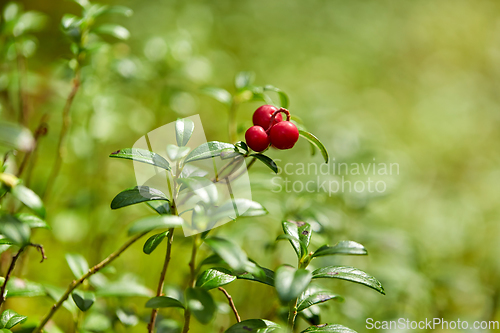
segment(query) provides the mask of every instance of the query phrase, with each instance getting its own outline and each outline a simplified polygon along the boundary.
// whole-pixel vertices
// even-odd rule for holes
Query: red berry
[[[260,126],[252,126],[246,131],[245,135],[245,139],[248,146],[253,150],[257,152],[264,151],[269,146],[270,142],[269,137],[264,129]]]
[[[288,121],[282,121],[272,127],[270,133],[270,140],[273,146],[279,149],[288,149],[292,148],[297,141],[299,137],[299,132],[296,126],[292,122]]]
[[[253,115],[253,124],[257,126],[261,126],[263,129],[267,130],[273,113],[278,110],[277,108],[271,105],[263,105],[256,110]],[[275,116],[275,120],[273,124],[273,125],[283,120],[281,113],[279,113]]]

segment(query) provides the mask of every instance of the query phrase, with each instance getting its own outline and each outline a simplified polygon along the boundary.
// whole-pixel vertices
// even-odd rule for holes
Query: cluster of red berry
[[[299,132],[296,126],[290,120],[290,115],[289,111],[283,108],[279,109],[271,105],[263,105],[256,110],[253,115],[253,126],[248,129],[245,134],[245,139],[248,146],[253,150],[259,152],[263,151],[271,145],[275,148],[283,150],[293,148],[299,137]],[[285,113],[288,118],[284,121],[281,113]]]

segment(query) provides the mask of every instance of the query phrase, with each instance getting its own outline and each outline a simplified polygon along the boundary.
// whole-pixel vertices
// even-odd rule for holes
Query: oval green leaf
[[[326,324],[322,325],[312,326],[301,332],[302,333],[357,333],[357,332],[351,329],[341,325],[335,324]]]
[[[148,150],[136,148],[126,148],[114,152],[109,155],[109,157],[127,159],[156,166],[170,171],[170,166],[167,160],[160,155],[155,153]]]
[[[278,168],[276,164],[272,159],[267,156],[262,154],[257,153],[255,154],[251,154],[252,157],[256,158],[262,162],[267,166],[274,172],[277,174],[278,172]]]
[[[292,267],[288,266],[282,266],[277,269],[275,279],[275,287],[279,297],[282,302],[288,302],[298,297],[308,286],[311,280],[312,276],[311,272],[307,270],[303,269],[296,269]]]
[[[225,333],[267,333],[281,328],[279,325],[271,321],[266,320],[262,319],[248,319],[250,320],[245,320],[235,324],[226,330]]]
[[[191,162],[195,161],[219,156],[223,150],[229,148],[234,149],[235,147],[234,145],[227,143],[215,141],[211,141],[203,144],[199,146],[189,153],[185,160],[185,163]]]
[[[80,278],[81,277],[89,271],[89,266],[86,260],[83,256],[79,254],[67,253],[65,256],[67,262],[70,269],[76,278]]]
[[[77,290],[74,290],[72,294],[72,298],[75,303],[80,310],[84,312],[90,309],[90,307],[94,304],[95,300],[95,294],[92,292],[85,292]]]
[[[14,244],[20,247],[22,247],[30,243],[31,230],[28,225],[21,222],[18,219],[11,215],[4,215],[0,217],[0,233],[3,235]]]
[[[45,218],[45,208],[42,201],[37,194],[30,189],[23,185],[19,184],[11,189],[11,194],[15,197],[34,212],[42,218]]]
[[[172,307],[183,308],[184,310],[184,305],[178,300],[170,297],[164,296],[157,296],[159,297],[154,297],[148,300],[145,306],[147,308],[167,308]]]
[[[237,278],[228,270],[224,268],[212,268],[205,271],[199,275],[196,281],[196,286],[208,290],[212,289],[228,284]]]
[[[334,246],[325,245],[317,249],[311,257],[316,257],[339,254],[344,255],[367,255],[367,251],[364,246],[356,242],[352,241],[341,241]]]
[[[215,302],[209,292],[204,289],[200,288],[188,288],[186,291],[186,302],[188,307],[191,311],[194,316],[199,322],[203,324],[207,324],[211,321],[215,314],[216,308]]]
[[[377,279],[363,271],[353,267],[343,266],[328,266],[326,267],[320,268],[313,271],[312,276],[313,279],[322,278],[332,278],[345,280],[361,284],[369,287],[385,295],[384,289],[381,283]]]
[[[128,231],[129,235],[146,232],[161,228],[166,229],[174,228],[178,227],[182,227],[184,221],[181,217],[174,215],[164,215],[160,216],[156,216],[143,218],[135,222],[131,226]]]
[[[169,201],[165,194],[157,189],[151,188],[147,186],[135,186],[137,187],[127,189],[121,192],[112,200],[111,205],[111,209],[117,209],[131,205],[144,202],[156,200],[160,200]]]
[[[8,309],[3,312],[0,316],[0,322],[1,328],[10,329],[16,325],[24,322],[27,320],[27,316],[21,315],[16,312],[13,310]]]
[[[329,300],[336,299],[343,301],[343,298],[329,291],[312,291],[306,290],[298,299],[297,307],[297,311],[302,311],[308,308],[313,305],[323,303]]]
[[[143,247],[143,251],[144,253],[149,255],[150,254],[158,247],[168,234],[168,230],[164,232],[160,233],[152,236],[146,241]]]
[[[299,135],[303,137],[308,140],[311,144],[315,145],[320,151],[325,161],[325,163],[328,163],[329,159],[328,151],[327,151],[325,147],[318,138],[311,133],[308,132],[303,130],[299,130]]]
[[[176,138],[177,144],[180,148],[181,147],[185,146],[188,142],[192,135],[194,130],[194,124],[192,120],[185,118],[183,119],[178,119],[175,124]]]

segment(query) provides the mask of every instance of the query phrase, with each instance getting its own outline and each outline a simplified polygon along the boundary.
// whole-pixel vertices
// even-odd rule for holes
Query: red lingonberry
[[[268,129],[272,115],[276,110],[277,112],[277,108],[271,105],[264,105],[260,107],[254,112],[252,120],[253,120],[253,124],[257,126],[260,126],[266,130]],[[281,113],[279,113],[275,116],[275,120],[273,123],[273,125],[283,120]]]
[[[269,137],[265,130],[260,126],[252,126],[246,131],[245,135],[245,139],[248,146],[253,150],[257,152],[264,151],[269,146],[270,142]]]
[[[292,122],[288,121],[282,121],[275,125],[271,128],[269,137],[271,142],[274,147],[283,150],[292,148],[297,141],[299,137],[299,132],[296,126]]]

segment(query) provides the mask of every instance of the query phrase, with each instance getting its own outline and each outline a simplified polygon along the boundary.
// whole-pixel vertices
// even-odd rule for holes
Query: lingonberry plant
[[[318,149],[328,164],[328,152],[316,136],[306,131],[301,121],[289,111],[289,97],[281,90],[271,85],[255,86],[251,72],[241,72],[236,76],[234,93],[215,87],[206,87],[200,90],[228,106],[228,142],[212,141],[191,148],[196,124],[188,118],[177,119],[172,134],[176,144],[165,143],[161,153],[153,151],[148,140],[148,148],[121,148],[109,154],[111,158],[128,160],[153,168],[166,184],[163,190],[145,184],[134,186],[135,181],[130,180],[130,187],[117,194],[111,202],[111,209],[128,209],[131,205],[146,204],[154,214],[138,219],[128,229],[129,239],[114,252],[92,267],[81,254],[68,253],[64,256],[75,279],[64,288],[51,286],[40,281],[25,281],[14,275],[16,265],[30,246],[40,252],[42,260],[46,259],[44,247],[32,241],[35,228],[50,228],[45,221],[46,212],[41,198],[25,184],[22,177],[25,166],[29,166],[26,177],[30,177],[40,139],[47,133],[48,115],[43,115],[33,134],[27,128],[31,119],[21,79],[19,91],[18,124],[0,123],[0,143],[3,156],[0,173],[0,251],[10,253],[9,267],[0,282],[0,308],[7,299],[17,297],[47,296],[55,301],[42,318],[29,318],[33,321],[28,325],[26,315],[7,309],[0,314],[0,332],[10,332],[20,327],[23,332],[59,332],[53,316],[63,308],[72,314],[74,332],[110,332],[109,316],[125,325],[135,326],[140,320],[148,332],[160,331],[159,317],[171,307],[183,318],[180,327],[183,333],[189,332],[193,319],[204,325],[210,323],[219,311],[213,292],[224,295],[235,318],[236,324],[225,328],[228,333],[295,331],[298,317],[312,325],[303,332],[353,332],[344,326],[320,322],[318,305],[332,299],[342,300],[341,296],[317,286],[316,279],[339,279],[359,283],[384,294],[384,289],[378,280],[357,268],[345,266],[310,266],[317,257],[335,255],[367,255],[367,250],[362,245],[353,241],[340,241],[335,246],[324,245],[316,249],[309,249],[313,230],[311,223],[287,220],[282,222],[283,234],[276,239],[289,241],[297,256],[297,266],[264,267],[248,256],[241,246],[230,239],[217,235],[224,221],[267,215],[267,211],[262,204],[234,194],[232,183],[242,177],[258,160],[277,174],[278,166],[268,155],[273,149],[286,150],[293,148],[301,136],[309,142],[314,152]],[[71,107],[82,82],[82,74],[86,62],[103,42],[99,36],[104,33],[125,40],[129,35],[124,27],[113,25],[96,25],[97,18],[107,13],[131,14],[125,7],[108,7],[77,0],[82,9],[82,16],[64,15],[61,28],[71,42],[72,59],[67,63],[72,71],[71,88],[62,112],[62,127],[58,134],[56,155],[43,193],[47,199],[59,174],[64,156],[64,146],[71,123]],[[148,288],[123,276],[118,282],[110,283],[105,276],[112,270],[110,265],[135,243],[148,235],[142,248],[145,255],[151,255],[162,243],[166,245],[163,260],[158,263],[159,274],[152,298]],[[239,312],[232,297],[224,287],[237,280],[246,280],[250,283],[260,283],[274,289],[281,306],[274,322],[264,318],[251,318]],[[5,30],[9,32],[9,43],[20,49],[14,57],[22,60],[29,55],[24,49],[29,29],[15,27],[27,19],[18,6],[10,5],[4,10]],[[150,298],[138,307],[150,311],[146,317],[139,318],[101,299],[108,297],[146,296]],[[190,260],[181,267],[172,267],[174,236],[178,237],[181,227],[191,243]],[[245,141],[238,141],[243,131],[238,129],[236,113],[242,103],[266,102],[251,115],[252,125],[245,133]],[[166,294],[165,287],[172,269],[186,271],[187,279],[177,295]],[[215,167],[213,177],[196,164],[206,160]],[[17,158],[21,161],[15,173],[8,171],[9,162]],[[223,200],[218,186],[226,187],[229,198]],[[277,94],[280,103],[274,102],[269,93]],[[61,259],[57,253],[50,253],[50,259]],[[203,248],[211,249],[205,256]],[[17,69],[23,72],[25,63]]]

